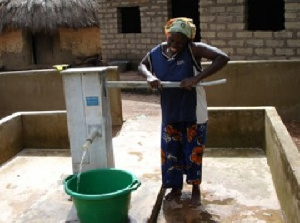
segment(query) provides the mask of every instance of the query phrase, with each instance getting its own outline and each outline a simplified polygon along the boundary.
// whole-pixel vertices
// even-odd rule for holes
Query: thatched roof
[[[96,0],[0,0],[0,34],[6,28],[29,29],[32,33],[41,32],[54,33],[59,27],[72,28],[78,28],[99,26],[99,6]]]

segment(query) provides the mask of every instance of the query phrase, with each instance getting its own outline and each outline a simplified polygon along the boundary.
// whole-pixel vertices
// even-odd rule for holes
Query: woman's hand
[[[150,85],[152,89],[157,89],[159,88],[160,90],[161,86],[161,83],[159,79],[152,75],[151,76],[147,76],[147,81],[149,85]]]
[[[184,89],[190,90],[197,85],[198,81],[196,77],[189,77],[191,78],[186,78],[181,81],[180,86],[182,88],[186,88]]]
[[[145,76],[148,83],[151,87],[153,89],[157,89],[162,87],[161,84],[160,80],[150,72],[145,64],[141,63],[138,67],[139,71]],[[145,63],[148,61],[144,59],[144,63]]]

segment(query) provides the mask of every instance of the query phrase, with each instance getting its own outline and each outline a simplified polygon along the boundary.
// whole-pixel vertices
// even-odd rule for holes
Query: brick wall
[[[105,61],[120,60],[128,60],[134,64],[140,63],[139,62],[151,48],[165,39],[163,31],[163,27],[168,18],[168,4],[166,0],[146,0],[134,1],[126,0],[128,1],[120,0],[111,1],[105,0],[99,0],[100,4],[100,23],[102,42],[102,56]],[[120,16],[117,12],[117,7],[134,7],[139,6],[141,18],[141,33],[122,33],[119,31],[118,22],[120,22]]]
[[[297,0],[285,0],[285,29],[281,31],[248,31],[246,28],[246,16],[245,14],[246,0],[207,0],[205,1],[200,1],[200,22],[202,41],[216,46],[222,49],[229,54],[232,60],[273,60],[296,59],[300,59],[300,23],[299,19],[300,13],[300,2]]]
[[[246,27],[246,0],[200,0],[199,4],[201,37],[203,42],[216,46],[220,48],[230,55],[231,60],[273,60],[300,59],[300,22],[298,18],[300,17],[300,2],[297,0],[285,0],[285,29],[280,31],[249,31]],[[164,24],[171,16],[171,0],[117,0],[113,1],[103,0],[99,0],[101,9],[100,12],[100,19],[102,43],[102,56],[105,61],[118,60],[128,60],[133,63],[138,63],[150,48],[165,40],[163,29]],[[133,7],[140,6],[141,24],[141,33],[121,33],[118,29],[118,23],[120,23],[120,16],[117,12],[117,7]]]

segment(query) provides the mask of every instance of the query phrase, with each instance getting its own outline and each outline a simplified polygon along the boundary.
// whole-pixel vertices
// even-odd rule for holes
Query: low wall
[[[2,118],[16,112],[31,111],[45,111],[66,110],[62,76],[58,70],[50,69],[48,70],[20,71],[16,72],[4,72],[0,73],[0,118]],[[121,96],[120,89],[109,89],[112,115],[112,121],[113,125],[122,125],[123,122]],[[119,73],[117,67],[109,67],[107,73],[107,80],[119,80]]]
[[[7,72],[0,73],[0,117],[6,116],[16,112],[29,111],[43,111],[64,110],[66,109],[64,95],[63,85],[62,78],[59,72],[55,70],[40,70],[38,71]]]
[[[68,137],[67,116],[66,111],[46,111],[42,112],[21,112],[15,113],[0,120],[1,126],[0,143],[5,148],[9,150],[10,146],[14,148],[18,147],[17,151],[23,148],[69,148],[70,146]],[[245,148],[265,148],[266,141],[265,138],[265,111],[266,107],[223,107],[221,108],[213,107],[208,108],[209,119],[208,126],[207,147],[217,147],[234,148],[238,147]]]
[[[23,144],[23,148],[66,148],[66,149],[70,148],[69,139],[68,140],[67,118],[66,111],[57,111],[55,112],[25,112],[21,113],[22,127]]]
[[[1,120],[0,130],[2,130],[0,136],[0,145],[2,142],[4,153],[12,149],[9,148],[18,148],[14,151],[18,152],[23,148],[69,148],[70,146],[68,137],[67,118],[66,111],[48,111],[44,112],[18,112]],[[209,108],[209,115],[208,132],[207,147],[241,147],[247,148],[256,147],[263,148],[265,140],[264,135],[264,108],[239,108]],[[7,157],[11,157],[9,154]],[[15,152],[12,153],[14,156]]]
[[[228,83],[221,85],[206,87],[207,92],[208,106],[212,107],[249,106],[274,106],[281,117],[285,120],[300,120],[300,102],[299,98],[300,92],[300,60],[296,61],[230,61],[226,67],[207,80],[226,78]],[[66,110],[63,88],[62,78],[59,72],[55,70],[41,70],[39,71],[7,72],[0,73],[0,118],[4,117],[13,113],[21,111],[43,111]],[[119,89],[110,89],[111,94],[112,114],[113,125],[121,125],[123,121],[122,118],[122,110]],[[115,66],[116,71],[110,70],[111,80],[119,80],[119,74]],[[204,67],[208,65],[208,63],[204,63]]]
[[[67,118],[66,111],[55,111],[51,112],[21,112],[15,113],[0,120],[0,164],[4,162],[13,157],[16,153],[20,152],[24,148],[37,148],[58,149],[62,148],[65,149],[69,149],[70,147],[68,136],[67,123]]]
[[[17,113],[0,120],[0,165],[13,157],[24,148],[23,145],[23,138],[22,125],[21,116]]]
[[[252,107],[247,108],[237,107],[209,107],[208,111],[209,119],[208,124],[207,143],[207,147],[223,147],[227,148],[229,147],[234,148],[238,147],[249,148],[264,148],[264,108]]]
[[[223,69],[207,79],[211,80],[224,78],[228,79],[226,84],[206,87],[208,106],[215,107],[227,107],[238,106],[242,107],[247,106],[274,106],[283,120],[296,120],[300,121],[300,102],[299,98],[300,92],[300,60],[295,61],[232,61]]]
[[[271,170],[273,180],[276,190],[286,222],[293,223],[298,223],[300,218],[300,152],[289,134],[281,119],[278,115],[276,110],[270,108],[266,109],[265,122],[265,137],[266,145],[265,147],[267,159]]]

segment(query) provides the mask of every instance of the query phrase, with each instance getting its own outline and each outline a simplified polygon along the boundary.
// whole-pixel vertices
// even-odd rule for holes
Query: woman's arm
[[[229,59],[228,55],[219,49],[210,45],[203,43],[198,42],[196,43],[192,43],[191,49],[194,56],[196,60],[200,61],[203,58],[205,58],[212,61],[212,63],[201,72],[198,73],[195,77],[184,79],[181,83],[181,87],[189,88],[196,85],[198,83],[205,78],[215,73],[220,70],[227,64],[230,59]]]
[[[150,72],[150,65],[149,58],[149,54],[147,54],[142,60],[138,67],[138,69],[140,72],[140,73],[146,77],[148,83],[151,87],[152,88],[157,88],[161,87],[160,80]]]

